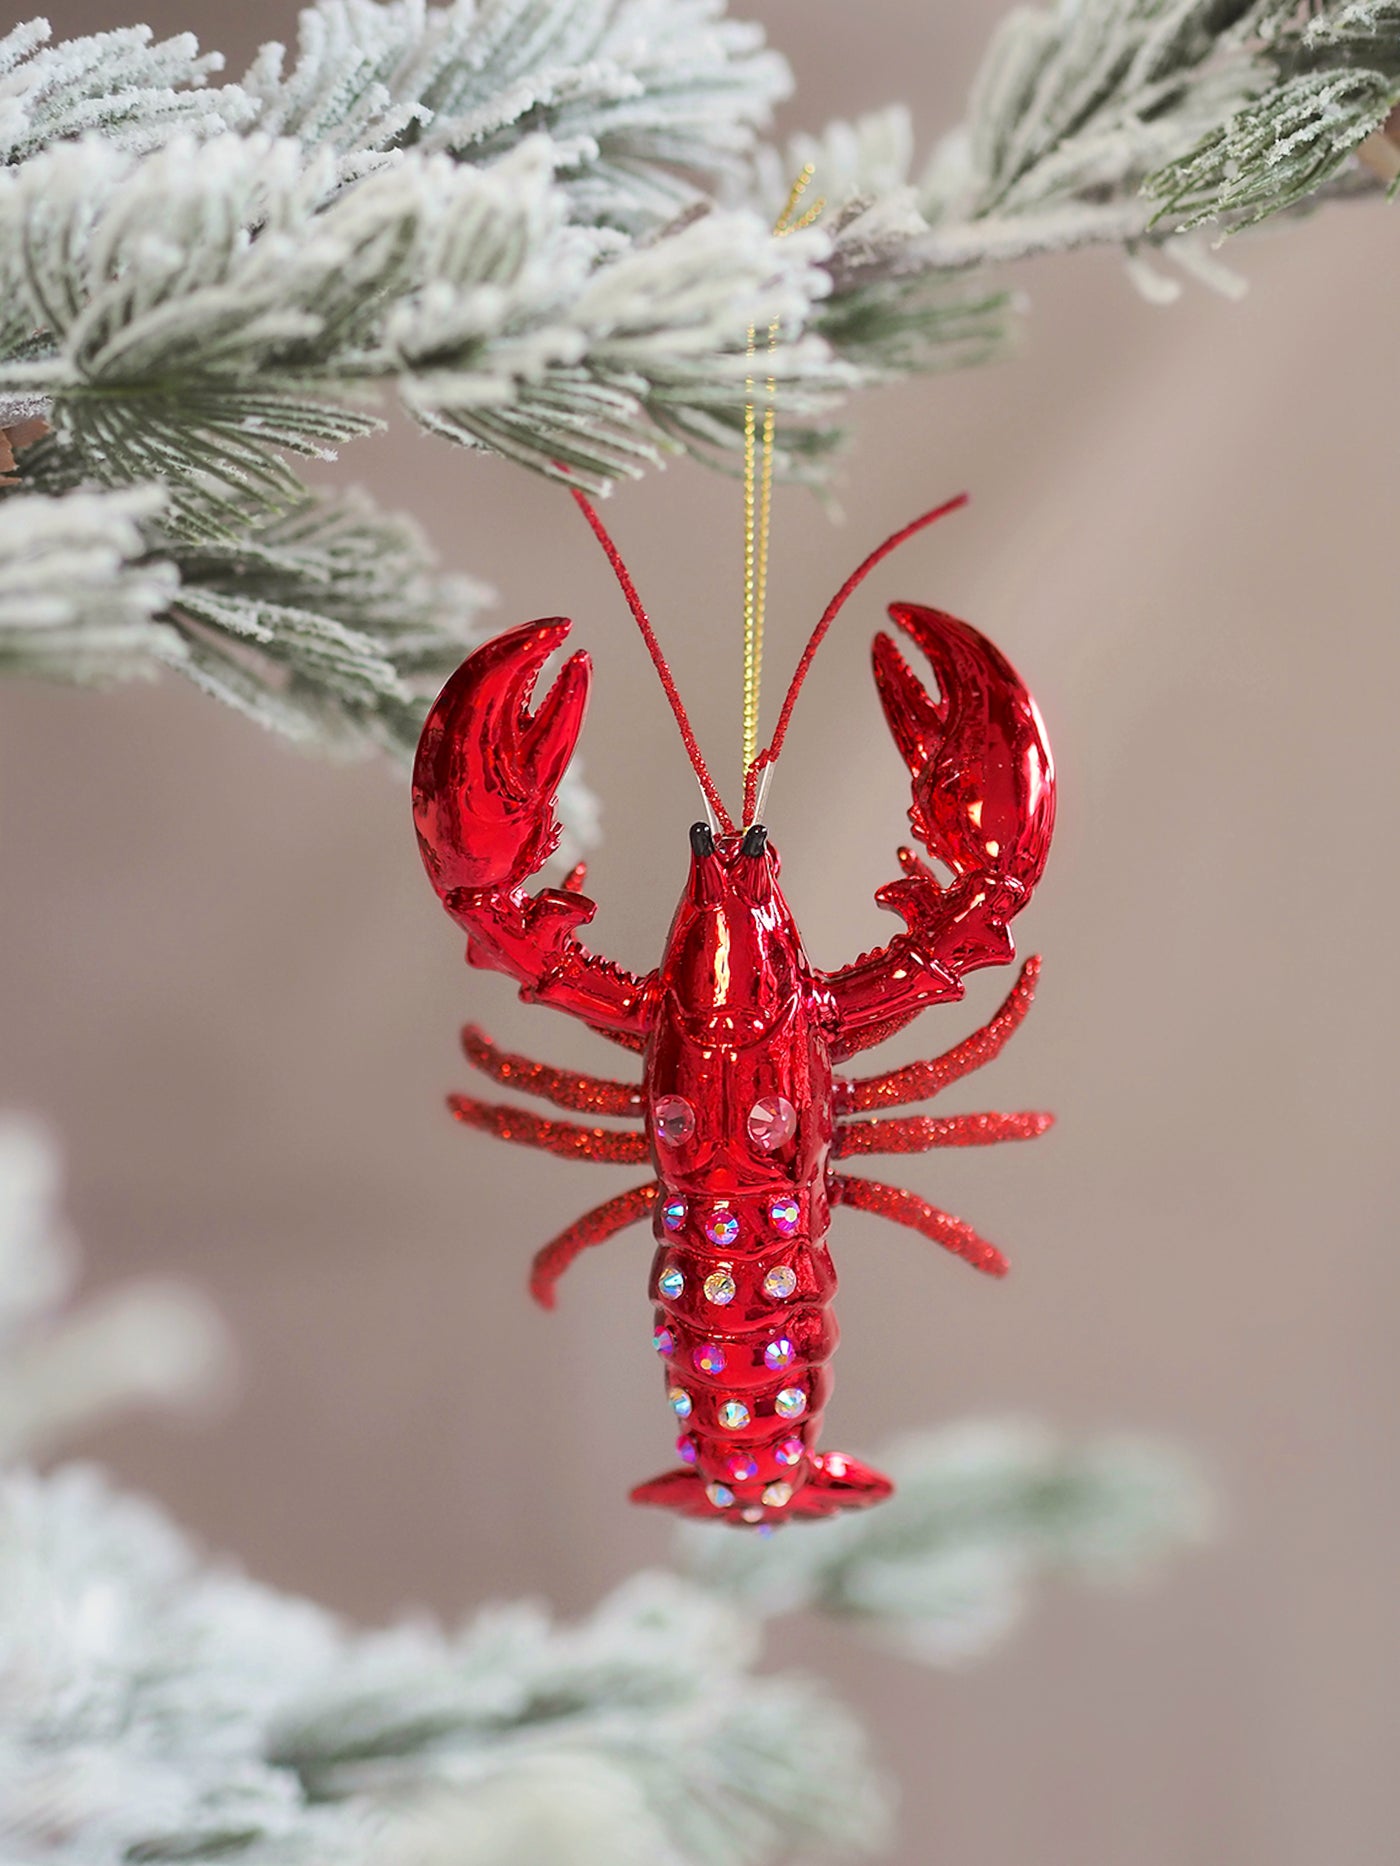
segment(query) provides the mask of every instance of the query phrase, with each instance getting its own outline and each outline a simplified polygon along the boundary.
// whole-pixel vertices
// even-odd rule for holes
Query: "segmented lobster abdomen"
[[[680,1429],[680,1465],[632,1491],[634,1500],[733,1523],[763,1524],[852,1506],[888,1493],[888,1481],[837,1454],[825,1460],[816,1447],[837,1333],[830,1306],[837,1282],[826,1246],[829,1219],[827,1178],[834,1128],[830,1035],[836,1021],[830,992],[808,964],[798,929],[777,885],[777,859],[760,831],[716,840],[701,825],[692,831],[692,868],[658,972],[644,1066],[644,1108],[658,1186],[653,1215],[658,1247],[652,1274],[656,1336]]]
[[[654,1221],[658,1244],[652,1271],[657,1349],[664,1359],[669,1401],[681,1427],[676,1452],[699,1478],[710,1506],[753,1522],[784,1508],[806,1481],[832,1379],[827,1365],[839,1336],[830,1305],[837,1281],[825,1241],[828,1217],[825,1187],[821,1184],[715,1196],[663,1186]]]

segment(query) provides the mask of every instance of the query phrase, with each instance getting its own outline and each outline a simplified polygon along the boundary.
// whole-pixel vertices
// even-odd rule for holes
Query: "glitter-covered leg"
[[[585,1127],[572,1123],[546,1120],[530,1112],[511,1106],[478,1102],[466,1096],[450,1096],[447,1103],[456,1120],[513,1143],[534,1147],[570,1158],[615,1163],[638,1163],[650,1157],[645,1135],[600,1127]]]
[[[856,1209],[870,1212],[914,1229],[984,1273],[995,1276],[1005,1275],[1009,1266],[1001,1252],[961,1220],[936,1208],[910,1191],[848,1175],[833,1175],[829,1183],[829,1195],[833,1203],[844,1203]]]
[[[1043,1111],[1024,1111],[1012,1113],[981,1112],[944,1117],[918,1116],[849,1123],[836,1127],[833,1151],[837,1157],[883,1153],[912,1153],[944,1147],[974,1147],[1035,1138],[1053,1126],[1054,1116]]]
[[[640,1085],[565,1070],[498,1048],[483,1030],[470,1024],[460,1032],[464,1053],[474,1066],[500,1084],[536,1096],[575,1112],[642,1119],[643,1101]]]
[[[920,1009],[904,1012],[886,1021],[867,1025],[850,1032],[839,1032],[833,1037],[831,1045],[831,1058],[834,1063],[840,1063],[865,1050],[877,1047],[900,1031],[920,1015]],[[837,1078],[833,1082],[833,1094],[838,1097],[851,1086]],[[848,1102],[838,1105],[853,1109],[857,1104]]]
[[[836,1083],[833,1088],[836,1111],[843,1114],[904,1105],[932,1097],[961,1077],[992,1062],[1024,1019],[1033,1002],[1041,965],[1040,957],[1032,956],[1026,961],[1011,992],[989,1022],[944,1054],[926,1061],[915,1062],[877,1076]],[[877,1026],[876,1041],[891,1032]]]
[[[650,1213],[658,1190],[656,1181],[629,1190],[589,1211],[538,1251],[532,1263],[529,1288],[534,1300],[547,1309],[554,1308],[556,1283],[578,1255],[644,1218]]]

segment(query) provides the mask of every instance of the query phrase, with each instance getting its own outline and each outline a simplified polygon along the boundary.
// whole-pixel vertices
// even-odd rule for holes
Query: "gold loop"
[[[756,326],[748,328],[744,447],[744,640],[742,745],[743,783],[747,783],[758,749],[758,733],[775,442],[777,384],[772,362],[780,333],[780,322],[776,317],[769,323],[767,351],[769,361],[762,426],[760,475],[757,456],[760,448],[755,390]],[[795,222],[793,215],[816,171],[809,162],[798,175],[772,231],[777,238],[811,225],[824,209],[825,201],[817,198]]]

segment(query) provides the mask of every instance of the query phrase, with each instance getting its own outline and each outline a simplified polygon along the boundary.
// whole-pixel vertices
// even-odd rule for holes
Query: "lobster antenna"
[[[760,775],[763,779],[765,796],[768,774],[782,750],[795,704],[816,654],[832,624],[847,601],[872,570],[905,541],[942,517],[966,504],[969,495],[961,493],[917,517],[887,538],[860,563],[829,602],[806,644],[786,694],[773,736],[767,748],[760,752],[749,767],[745,788],[744,816],[746,821],[750,819]]]
[[[621,555],[593,505],[579,488],[570,487],[571,493],[598,540],[613,570],[632,615],[636,621],[677,723],[688,757],[699,783],[708,811],[726,833],[733,833],[735,827],[714,784],[674,679],[649,618]]]

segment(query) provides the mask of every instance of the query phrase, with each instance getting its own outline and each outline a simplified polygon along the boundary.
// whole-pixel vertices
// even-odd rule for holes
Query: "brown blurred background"
[[[1012,1248],[1011,1283],[986,1286],[913,1237],[852,1214],[838,1224],[844,1337],[830,1439],[863,1450],[898,1428],[974,1413],[1029,1412],[1077,1434],[1121,1426],[1173,1435],[1206,1459],[1228,1504],[1226,1541],[1128,1598],[1054,1590],[1017,1641],[965,1676],[936,1675],[804,1622],[779,1633],[776,1656],[819,1666],[871,1722],[905,1792],[903,1866],[1178,1866],[1188,1861],[1355,1866],[1396,1858],[1396,1573],[1394,991],[1396,709],[1395,522],[1397,220],[1371,204],[1230,248],[1252,289],[1237,305],[1195,289],[1166,311],[1141,302],[1111,253],[1026,268],[1033,311],[1022,356],[997,368],[864,397],[837,527],[799,494],[777,508],[770,670],[775,685],[830,589],[895,522],[964,485],[975,503],[878,573],[817,665],[768,813],[816,961],[833,966],[887,930],[869,897],[892,873],[908,795],[865,669],[878,603],[903,595],[963,612],[1011,652],[1042,699],[1062,766],[1062,830],[1021,944],[1047,954],[1042,1001],[1011,1053],[957,1105],[1054,1105],[1061,1126],[1037,1148],[908,1163],[907,1178]],[[261,1577],[370,1617],[421,1601],[453,1617],[496,1595],[536,1591],[572,1611],[668,1547],[667,1525],[621,1504],[626,1486],[664,1464],[670,1440],[646,1341],[646,1233],[630,1232],[572,1274],[554,1318],[527,1305],[521,1277],[532,1248],[628,1177],[519,1154],[451,1127],[440,1095],[466,1083],[454,1032],[466,1013],[531,1053],[606,1070],[619,1054],[460,965],[459,941],[421,877],[401,782],[376,765],[340,770],[303,759],[175,683],[115,695],[0,689],[2,1099],[50,1116],[70,1147],[73,1210],[97,1284],[143,1269],[183,1273],[217,1295],[243,1345],[246,1393],[214,1428],[129,1427],[91,1447]],[[609,831],[592,869],[599,945],[641,969],[652,962],[675,899],[696,796],[670,721],[593,542],[554,489],[403,430],[349,452],[346,471],[420,516],[449,561],[498,585],[501,622],[568,611],[599,665],[583,756]],[[737,755],[739,503],[733,484],[683,464],[617,496],[608,510],[716,760]],[[927,140],[953,121],[997,8],[751,3],[800,74],[791,127],[906,97]],[[146,19],[245,55],[293,29],[291,1],[63,0],[49,9],[60,34]],[[1007,980],[983,974],[964,1008],[934,1014],[887,1049],[892,1061],[941,1048],[992,1009]]]

